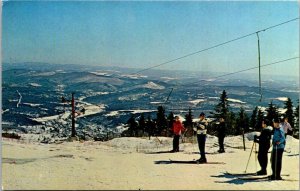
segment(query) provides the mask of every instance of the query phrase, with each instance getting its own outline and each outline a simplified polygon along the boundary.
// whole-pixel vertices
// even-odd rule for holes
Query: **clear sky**
[[[143,2],[134,1],[124,2],[81,1],[77,2],[67,1],[62,2],[54,1],[5,1],[2,8],[2,46],[3,62],[41,62],[65,64],[108,65],[145,68],[230,40],[291,19],[299,17],[298,1],[288,1],[280,2],[272,1],[262,2],[258,1],[246,2],[233,1],[229,2],[196,1],[186,2],[176,2],[172,1],[166,2],[155,1]],[[158,69],[181,69],[197,71],[219,71],[228,72],[258,66],[257,49],[257,37],[254,35],[234,42],[160,67]],[[260,33],[261,45],[261,64],[267,64],[299,55],[299,20]],[[299,75],[299,61],[298,59],[262,69],[266,73],[287,73],[291,75]]]

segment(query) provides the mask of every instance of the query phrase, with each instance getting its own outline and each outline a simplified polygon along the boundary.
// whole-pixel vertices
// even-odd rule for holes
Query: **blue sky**
[[[235,1],[231,2],[194,1],[188,2],[142,2],[134,1],[130,2],[72,1],[57,2],[43,1],[9,1],[3,3],[2,12],[2,46],[3,62],[43,62],[65,64],[107,65],[122,66],[140,68],[147,68],[164,62],[256,31],[291,19],[299,17],[299,9],[297,1],[274,2],[270,1],[262,2],[258,1],[246,2]],[[257,37],[254,35],[238,41],[159,67],[158,69],[176,69],[181,70],[231,72],[242,69],[258,66],[257,49]],[[261,45],[261,64],[267,64],[299,55],[299,20],[260,33]],[[269,73],[299,75],[299,60],[295,60],[264,68],[263,73]]]

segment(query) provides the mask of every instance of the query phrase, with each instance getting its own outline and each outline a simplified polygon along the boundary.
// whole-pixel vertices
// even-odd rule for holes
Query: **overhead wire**
[[[229,40],[201,50],[187,54],[177,58],[169,60],[165,62],[140,70],[129,75],[136,75],[151,69],[177,61],[194,55],[203,52],[222,46],[242,39],[253,35],[258,35],[259,32],[263,32],[270,29],[275,28],[288,23],[295,21],[299,19],[299,17],[293,19],[291,19],[265,28],[248,34]],[[258,68],[264,67],[291,60],[299,58],[300,57],[292,57],[294,58],[290,58],[272,63],[246,69],[234,72],[229,73],[222,75],[214,77],[215,79],[238,73],[239,73],[251,70]],[[174,91],[174,87],[173,87],[168,95],[166,101],[163,103],[165,104],[168,102],[171,95]],[[182,85],[181,86],[184,86],[189,85],[203,81],[205,81],[205,79],[202,80]],[[181,85],[176,84],[176,86],[180,86]]]
[[[259,68],[265,67],[277,64],[284,62],[286,62],[292,60],[299,59],[298,55],[297,57],[293,57],[282,60],[281,60],[267,64],[266,64],[259,66],[249,68],[233,72],[217,76],[213,77],[209,77],[214,79],[212,80],[214,81],[218,79],[226,76],[233,75],[235,74],[244,72]],[[204,79],[203,79],[189,83],[181,84],[182,85],[177,85],[178,87],[180,86],[184,86],[186,87],[200,82],[208,80],[206,79],[208,78]],[[173,87],[172,90],[168,96],[168,100],[169,98],[170,97],[172,92],[173,92]]]
[[[168,64],[194,55],[197,54],[213,49],[230,43],[250,36],[255,35],[260,32],[262,32],[270,29],[275,28],[288,23],[295,21],[299,19],[299,17],[274,25],[271,26],[254,32],[238,37],[231,40],[226,41],[207,48],[187,54],[177,58],[169,60],[159,64],[143,69],[140,70],[131,74],[132,75],[140,74],[141,73],[154,68],[160,67],[160,66]]]
[[[241,70],[238,71],[225,74],[213,77],[209,77],[211,78],[215,78],[213,79],[215,80],[219,78],[235,74],[251,70],[259,68],[259,67],[259,66],[256,66],[257,67],[253,67]],[[298,59],[299,57],[298,55],[297,57],[293,57],[278,61],[267,64],[261,65],[260,67],[266,67],[272,65],[278,64],[284,62],[290,61],[291,60]],[[205,81],[208,79],[204,79],[190,83],[183,84],[180,86],[185,86],[190,85],[201,82],[201,81]]]
[[[181,84],[175,83],[177,84],[170,87],[171,90],[168,95],[166,100],[160,104],[166,104],[168,103],[172,93],[177,89],[182,86],[186,86],[185,87],[204,81],[208,81],[206,80],[211,79],[214,81],[220,78],[236,74],[252,70],[259,68],[259,66],[255,66],[257,67],[253,67],[245,69],[244,69],[237,71],[224,74],[216,76],[208,77],[204,79],[198,80],[193,82]],[[267,64],[261,65],[260,68],[267,67],[273,65],[274,65],[285,62],[297,59],[299,59],[299,56],[295,56],[297,57],[293,57],[281,60]],[[162,90],[160,91],[164,91],[166,90]],[[120,93],[119,91],[118,93]],[[174,110],[173,108],[172,110]]]

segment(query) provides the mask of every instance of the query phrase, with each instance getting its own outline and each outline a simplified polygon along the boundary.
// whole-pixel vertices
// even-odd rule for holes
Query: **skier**
[[[170,151],[172,152],[179,152],[179,139],[181,135],[181,134],[185,129],[179,118],[179,116],[175,116],[175,122],[174,120],[172,129],[174,134],[173,143],[173,150]]]
[[[285,146],[287,145],[286,140],[287,142],[287,133],[288,135],[290,131],[291,133],[293,129],[292,128],[289,122],[288,121],[288,117],[286,116],[284,117],[283,117],[281,122],[280,124],[280,128],[282,128],[285,134]],[[286,146],[284,151],[289,152],[290,152],[290,147],[288,150],[287,148]]]
[[[272,171],[273,172],[271,176],[270,177],[271,180],[282,180],[281,176],[280,175],[282,164],[282,157],[285,145],[285,137],[283,129],[279,127],[279,121],[278,119],[274,119],[273,123],[274,127],[274,132],[272,141],[273,147],[272,154],[271,152]]]
[[[200,119],[198,123],[197,122],[193,129],[193,130],[197,132],[197,137],[198,145],[200,152],[200,156],[201,156],[199,160],[197,161],[200,163],[207,163],[207,160],[205,156],[205,148],[206,134],[207,128],[206,128],[208,124],[207,120],[205,118],[205,114],[202,112],[199,116]]]
[[[257,172],[257,175],[267,175],[268,154],[268,151],[270,147],[270,141],[272,134],[272,129],[271,123],[269,120],[265,119],[262,122],[262,130],[260,134],[260,136],[254,136],[254,142],[259,143],[258,160],[261,167],[261,170]]]
[[[219,120],[218,129],[217,127],[218,135],[219,148],[218,152],[220,153],[224,153],[225,152],[224,147],[224,140],[226,132],[226,129],[224,117],[220,117]]]
[[[281,123],[280,124],[280,128],[282,128],[285,134],[285,139],[288,133],[288,131],[292,131],[293,130],[289,122],[288,121],[288,117],[284,117]]]

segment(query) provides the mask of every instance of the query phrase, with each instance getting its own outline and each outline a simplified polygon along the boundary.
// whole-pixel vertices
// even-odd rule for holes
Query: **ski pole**
[[[245,173],[246,173],[248,166],[251,155],[253,150],[254,145],[254,141],[251,149],[250,155],[248,159],[247,165],[246,166]]]
[[[277,177],[277,143],[275,146],[275,181]]]
[[[158,140],[161,145],[162,143],[162,141],[156,136],[155,136],[157,140]]]
[[[255,146],[254,144],[255,154],[255,172],[257,172],[257,154],[256,147],[256,143],[254,141]]]
[[[181,139],[182,143],[185,143],[185,139],[186,135],[185,137],[187,131],[188,130],[184,131],[181,135]]]
[[[195,147],[195,143],[197,143],[195,133],[194,135],[194,131],[192,137],[193,153],[194,152],[195,154],[196,151]]]

